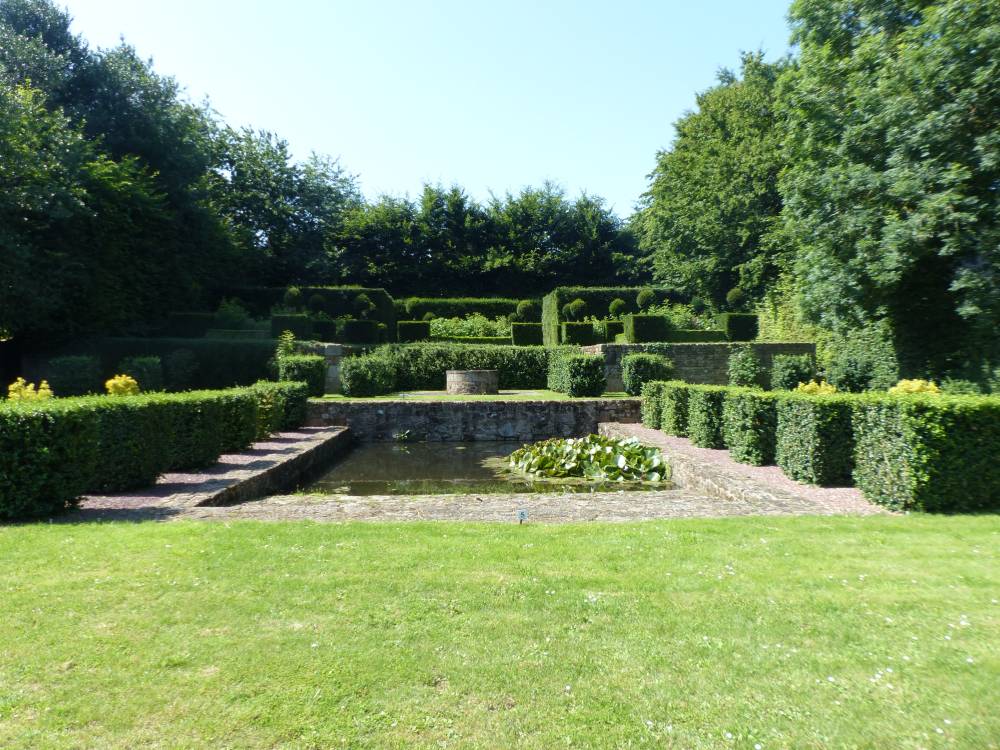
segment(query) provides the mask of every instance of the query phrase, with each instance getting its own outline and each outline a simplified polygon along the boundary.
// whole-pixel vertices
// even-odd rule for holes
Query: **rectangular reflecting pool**
[[[608,482],[596,483],[583,480],[534,480],[508,470],[507,457],[521,445],[515,442],[478,441],[474,442],[396,443],[369,443],[359,445],[301,491],[311,494],[363,495],[407,495],[543,493],[585,493],[630,490],[669,489],[672,485],[668,482],[649,484]]]

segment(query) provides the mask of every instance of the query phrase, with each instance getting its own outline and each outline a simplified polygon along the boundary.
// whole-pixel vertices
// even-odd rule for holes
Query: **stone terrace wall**
[[[578,437],[597,432],[599,423],[605,422],[636,423],[640,421],[640,399],[583,399],[567,401],[419,401],[413,400],[385,401],[327,401],[315,399],[309,402],[308,425],[313,426],[341,425],[350,427],[352,436],[363,441],[391,441],[396,434],[409,430],[409,439],[439,442],[489,440],[504,440],[528,442],[555,437]]]
[[[603,354],[605,358],[605,367],[608,391],[616,392],[623,389],[621,378],[621,360],[625,355],[653,349],[668,356],[675,364],[675,378],[692,383],[724,385],[728,383],[728,359],[733,348],[741,344],[719,343],[677,343],[673,344],[602,344],[584,347],[585,352]],[[754,343],[750,344],[769,372],[775,355],[783,354],[809,354],[815,358],[815,343]]]

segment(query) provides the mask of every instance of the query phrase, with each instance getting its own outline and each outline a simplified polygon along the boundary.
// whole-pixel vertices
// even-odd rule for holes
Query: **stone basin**
[[[499,391],[499,379],[497,370],[447,370],[446,375],[446,387],[448,395],[496,395]]]

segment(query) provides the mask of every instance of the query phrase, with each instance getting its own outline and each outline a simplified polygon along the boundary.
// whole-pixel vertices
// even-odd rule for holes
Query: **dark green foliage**
[[[300,310],[303,306],[303,295],[301,289],[291,285],[285,292],[282,299],[284,306],[292,310]]]
[[[262,440],[271,434],[282,431],[295,429],[305,423],[309,393],[307,384],[300,382],[281,382],[259,381],[248,388],[257,401],[256,429],[255,440]]]
[[[399,321],[397,324],[397,331],[398,341],[402,343],[420,341],[426,340],[430,338],[430,323],[426,321]]]
[[[314,314],[325,313],[326,301],[325,297],[322,294],[314,293],[309,296],[306,305],[308,311]],[[367,304],[363,306],[365,311],[367,312],[371,305],[371,301],[365,297]]]
[[[627,315],[624,319],[624,334],[628,343],[664,342],[669,340],[672,329],[672,324],[669,317],[661,315]]]
[[[724,386],[699,385],[690,387],[687,406],[687,435],[697,447],[718,449],[725,447],[723,432],[723,407],[725,394],[729,389]]]
[[[160,356],[132,356],[124,359],[118,365],[116,374],[125,374],[136,380],[142,392],[150,392],[161,391],[165,388],[163,367]]]
[[[748,342],[756,339],[759,332],[759,319],[757,315],[745,313],[724,313],[719,316],[718,321],[720,327],[726,334],[729,341],[736,342]]]
[[[255,329],[237,329],[233,330],[225,329],[210,329],[205,332],[205,338],[212,339],[240,340],[253,339],[259,340],[264,339],[269,339],[269,330],[253,328]]]
[[[674,365],[670,359],[661,355],[645,353],[637,353],[624,356],[621,363],[623,387],[628,394],[634,396],[640,395],[646,382],[657,381],[665,381],[673,375]]]
[[[539,303],[533,300],[518,300],[511,298],[437,298],[411,297],[404,301],[405,312],[414,319],[422,318],[428,313],[433,313],[434,317],[451,318],[464,318],[476,312],[490,318],[518,315],[518,319],[526,321],[537,319],[530,315],[526,318],[522,318],[519,312],[521,305],[526,305],[526,310]]]
[[[518,302],[515,316],[517,321],[528,323],[539,322],[541,315],[541,304],[539,300],[531,299],[527,299]]]
[[[894,509],[934,512],[994,512],[1000,509],[1000,462],[997,455],[1000,442],[1000,397],[911,395],[907,396],[868,396],[857,399],[854,412],[856,452],[855,482],[869,500]]]
[[[543,332],[541,323],[522,323],[516,322],[511,324],[512,336],[512,343],[519,346],[536,345],[541,345],[543,342]]]
[[[604,320],[596,324],[601,337],[605,343],[614,343],[618,334],[624,334],[624,323],[620,320]]]
[[[103,392],[102,372],[100,362],[97,357],[85,355],[65,356],[51,358],[44,366],[42,379],[47,380],[55,396],[60,397],[74,396]]]
[[[949,378],[945,378],[940,384],[941,392],[948,395],[983,395],[983,388],[977,383],[968,380]]]
[[[313,321],[307,314],[276,314],[271,317],[271,325],[270,329],[272,338],[276,338],[286,331],[291,331],[297,339],[304,340],[310,340],[313,335]]]
[[[651,307],[656,301],[656,295],[653,290],[646,288],[648,289],[643,289],[636,295],[636,305],[639,311],[644,311]]]
[[[811,395],[791,393],[780,393],[777,403],[777,429],[776,462],[787,476],[798,481],[825,486],[846,486],[850,484],[853,461],[854,442],[852,429],[851,410],[855,399],[848,395]]]
[[[640,395],[642,400],[641,409],[641,421],[644,426],[654,429],[659,429],[661,422],[663,389],[666,384],[661,381],[648,381],[642,384]]]
[[[732,348],[728,361],[728,380],[730,385],[740,387],[764,387],[768,380],[766,371],[758,357],[750,345],[741,345]]]
[[[668,334],[666,341],[680,343],[716,343],[727,342],[729,339],[724,331],[706,330],[673,329]]]
[[[167,389],[173,391],[182,391],[194,387],[197,381],[199,370],[199,363],[197,357],[191,349],[175,349],[167,354],[163,360],[165,383]]]
[[[318,355],[291,355],[278,358],[278,374],[281,381],[305,382],[310,396],[319,397],[324,395],[327,368],[325,358]]]
[[[691,386],[683,381],[669,381],[661,388],[661,401],[660,428],[667,434],[678,436],[686,436],[688,432],[688,405]]]
[[[350,397],[368,397],[387,394],[397,390],[396,382],[397,368],[396,362],[388,357],[375,354],[347,358],[342,362],[340,376],[342,393]]]
[[[344,320],[338,326],[338,335],[341,343],[366,344],[379,343],[381,336],[379,324],[376,320]]]
[[[171,312],[163,332],[167,336],[183,338],[197,338],[203,336],[207,330],[215,325],[215,314],[206,312]]]
[[[732,458],[739,462],[754,465],[770,464],[774,462],[777,434],[776,395],[755,389],[731,388],[725,394],[723,408],[723,439]]]
[[[746,304],[747,296],[745,292],[740,287],[735,287],[727,292],[726,297],[726,303],[730,310],[734,311],[738,311]]]
[[[542,319],[545,345],[550,346],[559,344],[560,323],[566,321],[566,316],[561,314],[562,307],[567,303],[580,298],[587,304],[587,309],[596,313],[603,313],[615,299],[634,299],[643,288],[637,287],[558,287],[542,299]],[[662,287],[653,288],[657,303],[668,301],[679,301],[680,297],[674,290]]]
[[[435,340],[444,343],[468,344],[481,345],[507,345],[511,343],[511,338],[507,336],[449,336],[435,338]]]
[[[228,299],[223,299],[220,303],[214,317],[213,327],[220,329],[231,330],[242,330],[252,327],[254,323],[247,310],[241,303],[236,300]]]
[[[605,391],[606,379],[603,356],[566,352],[561,352],[550,359],[548,371],[547,385],[550,390],[567,394],[572,397],[600,396]]]
[[[628,305],[623,298],[618,297],[612,300],[608,307],[608,313],[610,317],[617,319],[628,313]]]
[[[376,306],[369,295],[363,292],[355,297],[352,303],[353,312],[359,319],[367,320],[371,314],[376,311]]]
[[[776,355],[773,359],[770,387],[775,390],[794,390],[801,383],[807,383],[815,379],[817,374],[814,358],[810,355],[805,354],[801,355]]]
[[[587,311],[587,304],[582,298],[577,298],[563,307],[563,311],[566,317],[570,321],[581,321],[585,318]]]
[[[894,351],[885,337],[876,330],[871,328],[854,331],[847,335],[833,339],[828,349],[831,350],[827,358],[825,373],[826,379],[841,391],[850,392],[859,392],[871,390],[886,390],[899,381],[899,369]]]
[[[423,314],[422,320],[428,322],[435,320],[437,316],[432,312],[429,311]]]
[[[598,337],[594,329],[594,324],[587,322],[567,322],[561,324],[561,343],[565,344],[590,345],[598,343]]]

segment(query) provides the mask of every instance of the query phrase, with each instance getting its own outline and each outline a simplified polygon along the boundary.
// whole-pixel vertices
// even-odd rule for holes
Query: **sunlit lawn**
[[[991,748],[1000,743],[1000,518],[739,519],[614,525],[526,526],[435,524],[180,523],[129,525],[42,525],[0,528],[0,748],[273,747],[478,747]]]

